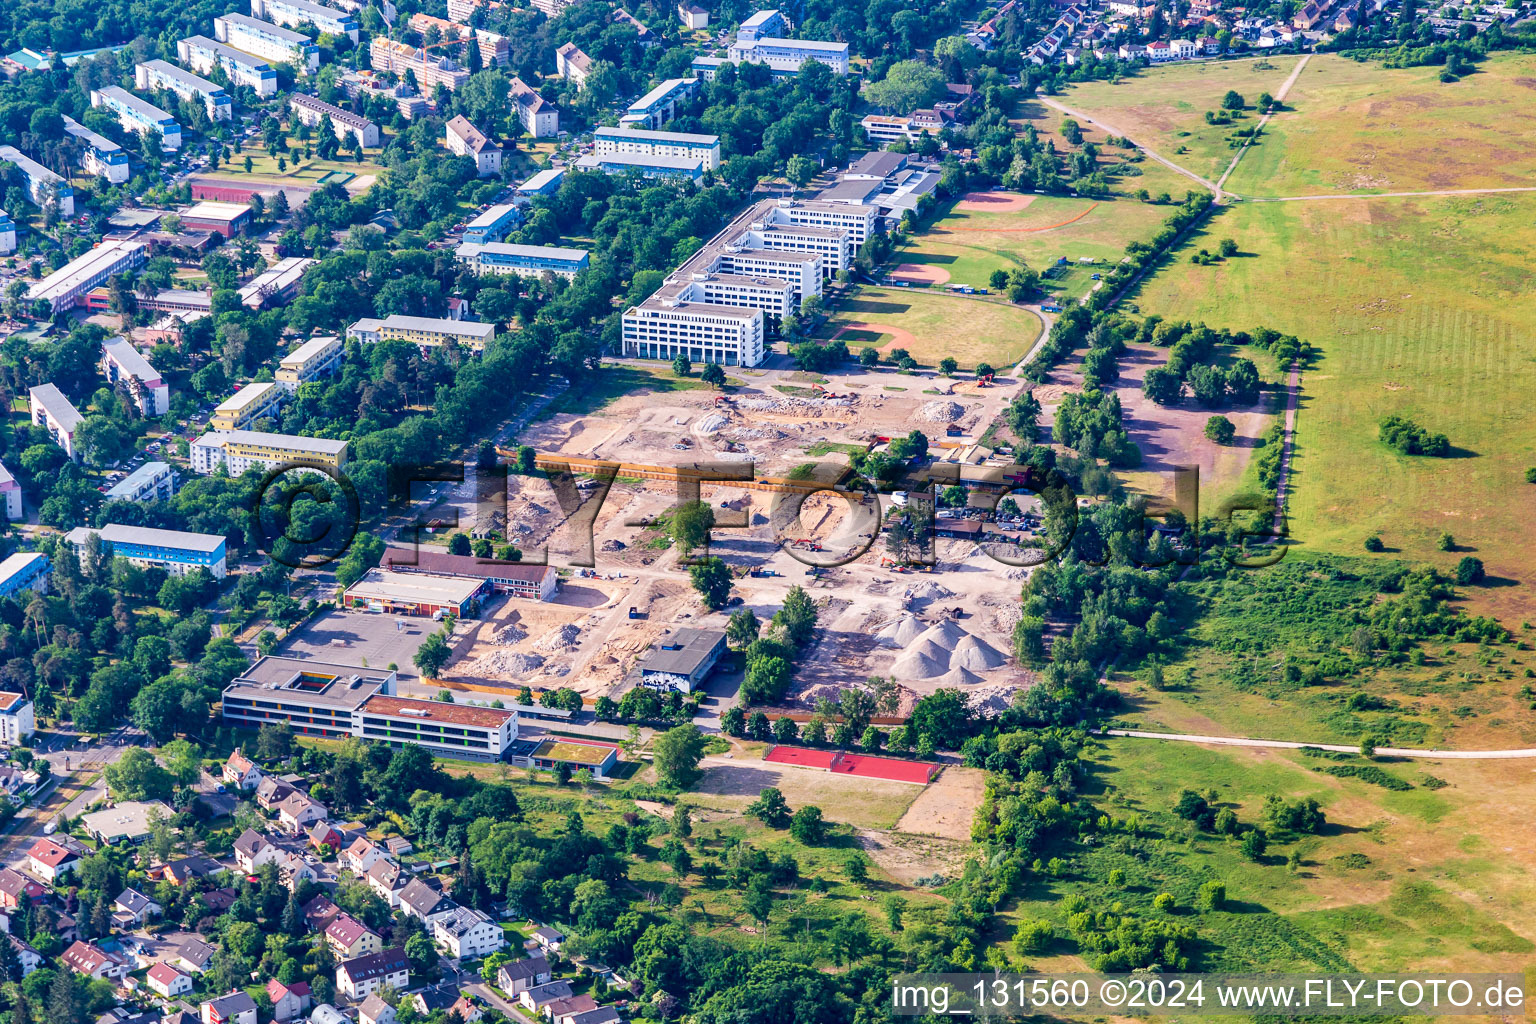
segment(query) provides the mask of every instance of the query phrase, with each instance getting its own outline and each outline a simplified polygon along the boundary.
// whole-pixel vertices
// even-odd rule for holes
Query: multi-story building
[[[23,154],[13,146],[0,144],[0,162],[10,163],[25,178],[28,195],[33,204],[43,209],[54,203],[60,215],[67,217],[74,215],[74,202],[72,188],[64,178]]]
[[[480,245],[465,243],[456,248],[456,258],[480,274],[518,274],[524,276],[538,276],[546,272],[571,279],[590,264],[589,252],[573,248],[553,246],[534,246],[506,243],[495,243]]]
[[[162,461],[152,461],[146,463],[105,492],[104,497],[109,500],[143,502],[168,500],[175,493],[177,476],[169,464]]]
[[[108,239],[29,287],[28,296],[29,301],[47,301],[55,313],[74,307],[83,296],[113,276],[138,267],[145,263],[147,246],[143,242]]]
[[[522,209],[515,204],[498,204],[490,207],[472,220],[464,227],[463,242],[475,244],[485,244],[501,241],[510,230],[518,225],[522,219]]]
[[[348,446],[346,441],[236,429],[232,430],[209,430],[190,445],[190,460],[193,471],[205,475],[213,473],[222,465],[231,476],[237,476],[254,467],[270,470],[282,467],[312,467],[339,471],[345,465]]]
[[[437,18],[423,13],[412,14],[408,24],[412,30],[424,36],[434,27],[442,40],[467,40],[472,37],[476,40],[484,64],[505,67],[509,62],[509,41],[504,35],[482,28],[472,28],[467,23]]]
[[[5,466],[0,463],[0,510],[8,522],[19,523],[23,518],[22,491],[19,483]]]
[[[328,375],[339,366],[344,354],[344,343],[336,335],[311,338],[282,359],[275,377],[277,383],[290,393],[296,392],[301,384]]]
[[[27,589],[39,594],[47,594],[53,564],[48,556],[39,552],[17,552],[7,557],[0,565],[0,597],[12,597]],[[3,720],[0,720],[0,729],[4,726]]]
[[[367,700],[377,694],[394,694],[397,678],[393,670],[360,669],[313,660],[262,656],[224,689],[222,696],[222,716],[226,722],[252,729],[275,722],[288,722],[298,734],[336,738],[358,734],[357,713]]]
[[[238,290],[243,306],[258,310],[268,305],[284,302],[297,293],[305,271],[318,261],[312,258],[300,257],[285,257],[269,267]]]
[[[557,192],[565,177],[565,168],[551,168],[545,170],[541,170],[517,187],[516,192],[518,196],[528,198],[551,195]]]
[[[449,19],[460,24],[466,24],[470,22],[477,10],[483,10],[486,15],[505,9],[506,5],[496,0],[448,0],[447,11]]]
[[[737,34],[737,42],[753,41],[761,37],[779,37],[788,32],[790,27],[783,13],[778,10],[763,10],[755,13],[740,23]]]
[[[216,67],[222,68],[234,85],[251,87],[260,98],[276,95],[278,83],[276,72],[266,61],[203,35],[198,34],[180,40],[177,44],[178,60],[200,73],[209,73]]]
[[[879,210],[871,205],[823,202],[818,200],[791,199],[778,201],[771,216],[778,222],[798,226],[830,228],[845,231],[854,251],[877,231]]]
[[[460,960],[485,957],[502,949],[506,944],[505,934],[499,923],[483,912],[469,907],[457,906],[452,912],[432,920],[430,927],[433,938],[446,950],[449,956]]]
[[[123,525],[113,523],[100,528],[78,527],[68,532],[65,539],[75,548],[77,556],[92,535],[98,535],[104,546],[110,545],[114,556],[123,558],[143,568],[165,568],[171,575],[180,576],[202,568],[218,580],[226,576],[226,544],[224,536]]]
[[[376,694],[363,704],[358,715],[361,737],[395,745],[415,743],[434,753],[470,760],[494,761],[501,760],[518,735],[518,717],[516,712],[477,705],[457,704]]]
[[[351,1000],[360,1001],[382,988],[391,988],[397,991],[403,991],[409,987],[409,962],[402,948],[392,948],[342,962],[336,969],[335,981],[337,991]]]
[[[377,72],[392,72],[403,77],[407,69],[413,73],[420,89],[429,94],[440,84],[452,91],[460,87],[468,80],[470,73],[447,57],[430,56],[424,51],[390,39],[382,35],[375,35],[370,44],[371,67]]]
[[[131,173],[128,156],[118,144],[90,130],[68,116],[63,116],[64,130],[81,144],[81,167],[89,174],[102,177],[112,184],[121,184],[128,181]]]
[[[764,353],[764,315],[761,310],[657,298],[653,297],[625,311],[622,320],[622,343],[625,356],[669,361],[681,354],[698,363],[713,362],[723,365],[755,366],[762,361]]]
[[[181,129],[179,124],[170,114],[117,86],[111,86],[92,91],[90,95],[91,106],[106,109],[114,114],[125,131],[138,135],[155,132],[160,135],[162,152],[172,153],[179,151],[181,144]]]
[[[229,13],[214,18],[215,38],[220,42],[267,60],[293,64],[300,74],[310,74],[319,70],[319,49],[307,36],[243,14]]]
[[[447,122],[445,128],[445,144],[448,150],[456,155],[469,157],[475,161],[477,177],[492,177],[500,175],[503,155],[501,147],[473,125],[470,121],[461,115],[457,115]]]
[[[0,255],[8,255],[15,252],[17,245],[15,223],[4,209],[0,207]]]
[[[75,407],[53,383],[46,383],[29,389],[29,409],[31,422],[46,428],[55,441],[71,459],[79,461],[74,443],[74,432],[84,418]]]
[[[318,126],[326,116],[330,118],[333,130],[339,139],[355,138],[360,146],[367,148],[377,148],[380,144],[380,132],[377,124],[361,116],[309,95],[294,92],[289,99],[289,106],[295,116],[301,123],[312,126]]]
[[[185,289],[165,289],[149,297],[140,297],[138,301],[140,310],[187,316],[207,315],[211,313],[211,291],[201,291]]]
[[[707,28],[710,20],[708,10],[701,6],[688,0],[684,0],[677,5],[678,17],[684,27],[691,31],[699,31]]]
[[[805,61],[812,60],[825,64],[837,74],[846,75],[849,71],[849,45],[844,42],[831,42],[762,36],[744,40],[740,38],[728,49],[728,58],[735,63],[765,63],[772,71],[783,73],[798,73]]]
[[[628,107],[626,113],[620,117],[620,127],[655,129],[676,116],[679,106],[694,95],[698,87],[698,79],[680,78],[663,81]]]
[[[610,174],[637,174],[645,178],[661,178],[688,181],[699,183],[703,177],[703,167],[700,159],[687,157],[614,152],[605,154],[587,154],[578,159],[575,165],[577,170]]]
[[[275,416],[288,392],[273,382],[252,382],[242,387],[236,394],[220,403],[215,409],[209,423],[210,429],[220,431],[246,430],[257,420]]]
[[[366,344],[374,344],[390,340],[408,341],[423,348],[439,347],[450,342],[455,342],[475,352],[480,352],[495,335],[495,325],[439,318],[416,317],[394,314],[382,320],[374,319],[360,320],[347,329],[347,338]]]
[[[355,43],[359,40],[360,33],[358,21],[349,13],[308,0],[251,0],[251,15],[283,26],[294,27],[312,25],[322,33],[338,36],[345,36]]]
[[[135,86],[142,90],[168,89],[184,100],[203,102],[210,120],[223,121],[232,119],[232,102],[226,91],[216,84],[182,69],[166,61],[156,59],[140,63],[135,66]]]
[[[121,337],[113,337],[104,341],[101,368],[110,384],[124,383],[143,416],[162,416],[168,411],[169,389],[162,376],[129,340]]]
[[[660,155],[684,158],[702,163],[704,170],[717,170],[721,164],[719,136],[711,135],[639,130],[617,127],[600,127],[593,132],[594,153],[600,156],[612,154]]]
[[[558,75],[579,87],[583,87],[592,65],[592,59],[574,43],[569,42],[559,47],[556,52],[556,70]]]
[[[520,123],[528,134],[536,138],[555,137],[559,131],[559,112],[557,107],[543,99],[540,94],[514,75],[511,80],[510,97],[517,106]]]

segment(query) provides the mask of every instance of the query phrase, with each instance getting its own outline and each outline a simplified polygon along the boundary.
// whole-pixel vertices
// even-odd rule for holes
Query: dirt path
[[[1216,184],[1218,200],[1224,195],[1224,185],[1252,144],[1255,139],[1259,138],[1275,107],[1281,104],[1309,61],[1312,54],[1305,54],[1276,93],[1270,112],[1265,113],[1233,158],[1226,170]]]
[[[1276,538],[1282,535],[1286,516],[1285,512],[1294,443],[1295,422],[1299,406],[1300,380],[1300,362],[1294,360],[1289,370],[1287,386],[1287,401],[1284,419],[1282,450],[1276,489],[1276,506],[1272,529]]]
[[[1037,100],[1047,106],[1084,123],[1096,126],[1110,135],[1128,139],[1139,150],[1170,169],[1200,184],[1220,196],[1221,191],[1218,185],[1171,161],[1132,138],[1124,132],[1112,126],[1066,106],[1050,97],[1044,96],[1035,96]]]
[[[1134,730],[1107,729],[1100,735],[1224,746],[1282,749],[1318,749],[1335,752],[1358,753],[1360,747],[1340,744],[1314,743],[1246,738],[1149,732]],[[1480,750],[1475,751],[1377,747],[1375,753],[1382,756],[1424,759],[1471,760],[1524,759],[1536,758],[1536,749]]]

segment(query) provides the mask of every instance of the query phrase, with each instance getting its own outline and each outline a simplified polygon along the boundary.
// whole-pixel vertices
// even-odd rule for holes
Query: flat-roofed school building
[[[345,591],[343,597],[344,606],[378,612],[438,618],[451,614],[459,618],[472,616],[478,612],[481,600],[491,589],[490,580],[421,573],[407,573],[374,568]]]
[[[356,734],[356,712],[374,695],[394,693],[398,675],[392,670],[362,669],[314,660],[267,656],[259,659],[224,689],[222,697],[223,720],[250,728],[281,721],[289,722],[296,733],[337,738]]]
[[[501,759],[518,736],[518,717],[515,712],[482,706],[378,695],[365,702],[359,711],[360,727],[357,733],[363,738],[392,744],[415,743],[433,752],[462,759],[492,761]]]
[[[492,561],[419,548],[387,547],[381,562],[381,568],[402,574],[421,573],[489,581],[492,591],[530,600],[552,601],[557,593],[558,574],[552,566]]]

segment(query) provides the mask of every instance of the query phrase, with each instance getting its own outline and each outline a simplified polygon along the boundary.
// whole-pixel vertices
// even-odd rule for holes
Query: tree
[[[1221,446],[1230,446],[1235,440],[1235,426],[1226,416],[1218,414],[1210,417],[1205,424],[1204,432],[1207,439]]]
[[[701,499],[682,503],[674,509],[671,518],[671,537],[684,555],[707,544],[710,532],[716,523],[713,508]]]
[[[1438,549],[1445,552],[1454,551],[1456,547],[1456,543],[1453,535],[1448,532],[1442,532],[1438,539],[1437,544]]]
[[[428,637],[413,656],[413,662],[424,677],[435,677],[447,661],[452,653],[441,633],[435,632]]]
[[[736,647],[745,648],[758,638],[761,628],[758,618],[750,608],[743,608],[731,614],[728,620],[726,632],[728,641]]]
[[[426,980],[438,977],[438,968],[440,956],[435,943],[426,932],[417,932],[406,940],[404,950],[412,976]]]
[[[724,369],[719,363],[707,362],[701,372],[700,378],[702,382],[718,389],[725,387],[727,379]]]
[[[769,827],[783,829],[791,823],[791,813],[782,792],[777,787],[767,787],[761,791],[760,795],[746,807],[745,813],[757,818]]]
[[[711,610],[718,610],[726,606],[732,585],[732,577],[728,566],[719,557],[711,557],[689,567],[689,574],[692,585],[699,594],[705,605]]]
[[[1219,243],[1218,250],[1221,256],[1225,258],[1229,258],[1237,255],[1239,251],[1237,243],[1232,238],[1224,238]]]
[[[891,65],[883,79],[865,85],[862,91],[863,98],[872,105],[891,111],[903,113],[932,106],[945,93],[945,77],[941,70],[918,60],[904,60]]]
[[[1481,582],[1485,577],[1485,570],[1483,562],[1474,556],[1464,556],[1458,563],[1456,570],[1456,579],[1457,583],[1464,586]]]
[[[1207,911],[1219,911],[1224,908],[1226,899],[1226,889],[1223,883],[1213,880],[1203,883],[1198,891],[1197,904],[1200,909]]]
[[[691,373],[691,360],[684,354],[680,353],[672,360],[672,367],[674,374],[680,377],[688,377]]]
[[[656,738],[653,745],[653,762],[660,780],[665,784],[680,789],[686,789],[695,784],[702,775],[699,765],[704,755],[704,736],[696,726],[690,723],[674,727]]]
[[[791,818],[790,831],[795,840],[807,846],[818,846],[825,840],[827,828],[822,813],[819,808],[812,804],[798,809]]]
[[[129,747],[117,761],[106,767],[103,773],[114,796],[120,800],[167,800],[171,797],[175,781],[170,773],[158,763],[153,754],[141,747]]]
[[[1224,95],[1221,106],[1224,110],[1235,111],[1242,110],[1245,105],[1244,97],[1235,90],[1228,90]]]
[[[952,377],[958,369],[958,362],[953,356],[945,356],[940,360],[939,367],[942,374],[947,377]]]
[[[880,357],[878,350],[872,347],[865,347],[860,349],[859,358],[859,362],[862,367],[868,368],[876,366],[879,362]],[[1529,471],[1532,474],[1536,474],[1536,467]],[[1536,482],[1535,479],[1530,482]]]
[[[786,177],[797,188],[803,188],[820,172],[820,166],[816,160],[802,155],[797,155],[789,158],[786,167]]]
[[[1379,535],[1374,534],[1365,538],[1363,543],[1366,551],[1373,552],[1380,552],[1385,550],[1385,545]]]

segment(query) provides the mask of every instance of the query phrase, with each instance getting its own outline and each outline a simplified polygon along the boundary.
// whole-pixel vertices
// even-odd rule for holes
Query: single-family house
[[[409,874],[397,863],[387,860],[378,860],[368,871],[366,876],[369,887],[393,908],[399,907],[399,895],[410,879]]]
[[[114,903],[115,910],[114,919],[122,927],[138,927],[143,925],[147,919],[164,916],[164,909],[162,905],[137,890],[130,887],[124,890],[116,899]]]
[[[498,971],[498,986],[509,995],[515,997],[527,989],[548,983],[552,978],[552,972],[548,959],[543,956],[535,956],[508,962],[501,965]]]
[[[542,1010],[543,1015],[555,1024],[560,1024],[572,1017],[598,1009],[598,1003],[591,995],[583,993],[549,1003]]]
[[[395,947],[342,962],[336,969],[336,987],[341,994],[354,1001],[363,999],[386,986],[401,992],[409,987],[409,966],[403,948]]]
[[[309,1009],[313,1002],[309,982],[298,981],[285,985],[276,979],[268,979],[265,990],[273,1008],[273,1017],[275,1021],[288,1021],[297,1018]]]
[[[429,924],[452,913],[457,905],[432,884],[420,878],[414,878],[400,892],[399,901],[401,910],[407,915]]]
[[[594,1009],[583,1012],[569,1014],[555,1020],[553,1024],[617,1024],[622,1020],[613,1006],[599,1006]]]
[[[254,873],[258,868],[268,863],[276,863],[285,853],[265,836],[247,828],[235,841],[234,850],[237,866],[247,874]]]
[[[318,851],[324,851],[337,852],[343,847],[343,834],[337,826],[327,821],[320,821],[310,827],[308,834],[308,842],[310,847]]]
[[[323,894],[314,897],[301,908],[307,924],[311,930],[322,931],[340,914],[340,910],[334,902]]]
[[[311,826],[329,817],[325,807],[305,794],[295,791],[278,804],[279,820],[284,829],[291,834],[297,835],[306,833]]]
[[[256,798],[258,806],[265,810],[272,809],[297,790],[293,785],[283,780],[271,776],[267,776],[261,780],[256,789]]]
[[[51,837],[41,837],[31,846],[27,855],[27,865],[32,874],[49,884],[54,884],[62,877],[71,873],[79,866],[83,853],[77,840],[64,841],[67,837],[57,840]]]
[[[359,1024],[396,1024],[396,1011],[377,992],[369,996],[364,1000],[359,1009]]]
[[[362,837],[358,837],[343,851],[339,859],[343,867],[360,876],[366,876],[368,872],[379,860],[386,859],[386,853],[381,847]]]
[[[169,962],[161,962],[153,965],[147,973],[147,985],[151,990],[163,998],[174,999],[191,992],[194,986],[192,976]]]
[[[208,857],[200,855],[193,855],[181,858],[164,865],[151,875],[157,879],[168,881],[179,887],[195,879],[209,877],[224,869],[222,865]]]
[[[243,791],[255,789],[266,775],[261,768],[239,750],[235,750],[224,764],[222,775],[224,781],[235,788]]]
[[[547,983],[524,990],[518,997],[518,1004],[542,1017],[545,1007],[553,1003],[570,998],[573,994],[570,984],[564,980],[553,980]]]
[[[383,948],[381,937],[359,921],[345,913],[340,913],[326,928],[324,934],[327,944],[340,959],[351,959],[367,954],[380,952]]]
[[[44,897],[46,890],[37,881],[10,868],[0,868],[0,908],[14,910],[30,904]]]
[[[250,995],[242,991],[235,991],[226,995],[201,1003],[200,1010],[202,1024],[257,1024],[257,1005]]]
[[[43,957],[35,948],[15,935],[8,935],[9,940],[21,966],[23,978],[29,975],[43,964]]]
[[[532,937],[539,947],[546,952],[559,952],[565,940],[564,934],[557,929],[543,925],[532,932]]]
[[[62,962],[78,974],[95,979],[120,979],[130,972],[131,965],[126,959],[102,949],[94,944],[76,940],[61,956]]]
[[[192,973],[203,973],[208,969],[214,954],[214,947],[203,941],[195,938],[186,940],[176,949],[174,959],[170,962]]]

